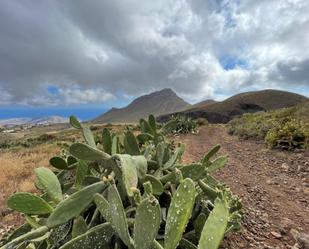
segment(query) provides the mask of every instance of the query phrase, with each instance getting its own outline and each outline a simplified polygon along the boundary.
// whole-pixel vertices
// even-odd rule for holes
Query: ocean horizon
[[[8,119],[21,118],[35,118],[53,116],[70,117],[68,116],[73,115],[83,121],[87,121],[95,118],[100,115],[104,113],[108,110],[107,108],[97,107],[85,106],[87,107],[80,106],[82,107],[40,107],[18,106],[12,107],[8,106],[6,107],[0,107],[0,120]]]

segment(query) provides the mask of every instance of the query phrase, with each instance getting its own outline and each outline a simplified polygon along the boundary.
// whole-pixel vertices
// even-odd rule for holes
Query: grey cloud
[[[273,80],[279,86],[292,82],[296,84],[304,84],[308,65],[305,63],[309,58],[308,48],[309,18],[306,14],[309,7],[307,0],[301,1],[297,4],[282,6],[276,1],[252,1],[243,4],[238,1],[168,0],[151,1],[125,0],[84,1],[80,0],[48,0],[39,2],[31,0],[2,0],[0,4],[0,87],[4,92],[0,105],[9,101],[15,103],[44,104],[44,95],[50,104],[60,102],[47,94],[47,85],[55,85],[65,92],[70,92],[70,89],[82,89],[91,96],[93,89],[99,89],[109,96],[120,90],[129,95],[136,95],[165,87],[171,87],[192,101],[212,96],[221,89],[228,89],[231,94],[243,87],[261,88]],[[250,66],[246,69],[225,71],[220,64],[218,59],[228,53],[246,60]],[[303,62],[298,65],[299,70],[293,70],[289,63],[283,60],[284,56]],[[279,47],[282,58],[278,58],[277,54],[273,52],[275,47]],[[84,103],[88,96],[83,96],[80,103]],[[267,18],[272,18],[271,23],[267,23]],[[264,53],[269,48],[272,53]],[[274,10],[270,13],[266,12],[270,9]],[[271,62],[274,66],[268,66]]]
[[[308,86],[309,88],[309,59],[301,61],[293,61],[279,62],[277,65],[277,70],[270,77],[278,82],[280,82],[295,85],[301,85]]]

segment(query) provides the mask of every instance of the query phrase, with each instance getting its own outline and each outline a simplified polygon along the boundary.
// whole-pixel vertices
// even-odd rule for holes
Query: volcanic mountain
[[[141,118],[146,117],[150,114],[157,116],[170,113],[181,111],[186,109],[190,107],[190,104],[185,101],[176,94],[173,90],[167,88],[162,90],[158,91],[139,97],[134,100],[127,106],[123,108],[113,108],[93,120],[94,123],[124,123],[137,122]]]

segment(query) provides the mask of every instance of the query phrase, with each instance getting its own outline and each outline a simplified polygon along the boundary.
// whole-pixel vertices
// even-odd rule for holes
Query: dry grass
[[[48,166],[48,162],[51,157],[57,155],[59,152],[59,148],[53,145],[49,144],[43,144],[30,148],[24,148],[16,149],[8,151],[0,152],[0,216],[2,211],[6,210],[6,199],[12,194],[19,191],[26,192],[31,192],[35,191],[34,182],[34,169],[41,166]],[[15,214],[6,215],[1,221],[0,226],[2,222],[8,224],[12,225],[20,222],[20,217]]]

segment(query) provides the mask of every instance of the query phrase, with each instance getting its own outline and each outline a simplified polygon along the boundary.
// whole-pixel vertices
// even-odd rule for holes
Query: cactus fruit
[[[12,234],[0,249],[16,249],[34,248],[39,249],[54,248],[69,249],[80,248],[87,249],[98,248],[118,249],[122,248],[135,249],[217,249],[226,234],[239,230],[242,217],[241,203],[237,197],[233,196],[229,189],[209,174],[223,167],[227,161],[227,157],[218,157],[213,160],[221,146],[217,145],[208,152],[199,163],[183,164],[180,160],[185,148],[183,144],[177,147],[164,135],[168,130],[180,132],[196,129],[191,121],[185,120],[173,120],[159,129],[154,116],[140,120],[140,132],[136,137],[129,126],[122,135],[114,133],[105,128],[102,132],[102,141],[96,135],[96,144],[90,130],[86,124],[82,124],[74,117],[70,117],[71,125],[82,132],[86,143],[73,143],[63,157],[55,157],[50,160],[50,164],[60,171],[56,174],[48,168],[39,168],[35,170],[37,177],[36,186],[43,196],[26,193],[16,193],[8,199],[8,206],[12,209],[24,213],[27,223]]]

